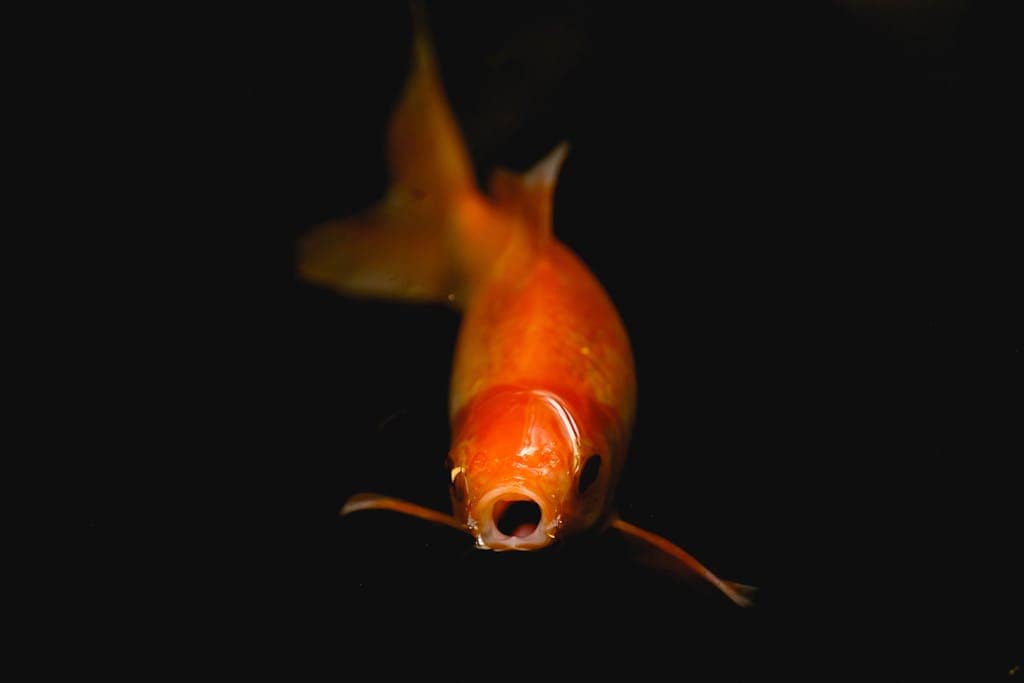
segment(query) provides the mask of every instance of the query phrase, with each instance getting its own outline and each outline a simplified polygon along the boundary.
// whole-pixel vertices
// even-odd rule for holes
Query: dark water
[[[209,316],[211,387],[192,390],[218,437],[190,441],[187,472],[171,457],[161,461],[177,485],[164,501],[178,512],[127,521],[134,534],[151,537],[158,518],[185,550],[172,554],[203,597],[192,618],[198,629],[210,608],[224,640],[243,641],[241,661],[349,677],[358,662],[382,675],[408,667],[454,677],[503,672],[533,677],[540,654],[553,656],[558,671],[585,676],[622,664],[633,678],[721,679],[1002,680],[1021,658],[1018,481],[1008,469],[1022,454],[1020,388],[1023,345],[1018,257],[1008,249],[1015,187],[1002,163],[1016,144],[1005,81],[1007,37],[976,7],[874,17],[829,4],[742,4],[716,10],[555,4],[477,8],[428,5],[445,81],[483,177],[497,163],[523,170],[564,138],[573,145],[556,193],[555,232],[590,264],[619,307],[633,340],[640,388],[637,427],[617,502],[623,517],[678,542],[722,576],[762,587],[757,609],[743,611],[712,593],[638,564],[614,534],[530,555],[482,553],[458,532],[383,512],[338,519],[339,506],[354,492],[380,491],[446,510],[447,383],[458,318],[448,309],[347,301],[294,281],[291,245],[309,225],[367,207],[384,190],[383,127],[406,70],[409,22],[402,3],[326,16],[247,16],[226,41],[224,80],[237,153],[225,175],[236,203],[224,230],[242,274]],[[90,521],[102,532],[127,520],[103,503]],[[98,556],[120,544],[102,533]]]

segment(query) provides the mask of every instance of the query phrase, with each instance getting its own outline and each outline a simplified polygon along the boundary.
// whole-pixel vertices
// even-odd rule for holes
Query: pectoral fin
[[[657,558],[665,561],[657,563],[675,574],[699,578],[714,586],[736,604],[742,607],[753,606],[752,597],[757,588],[721,579],[683,549],[662,536],[638,527],[615,516],[610,525],[624,534],[627,539],[636,540],[657,551]]]
[[[340,515],[344,516],[361,510],[388,510],[449,526],[460,531],[466,532],[464,525],[458,522],[454,517],[420,505],[399,499],[374,493],[362,493],[354,495],[348,499],[340,511]]]

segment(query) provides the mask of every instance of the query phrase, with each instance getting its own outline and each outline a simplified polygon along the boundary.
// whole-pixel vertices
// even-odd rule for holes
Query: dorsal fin
[[[493,200],[504,209],[517,213],[533,228],[544,236],[550,235],[552,231],[553,195],[559,172],[569,150],[569,144],[563,141],[546,156],[525,173],[521,174],[504,169],[497,169],[493,174],[490,181],[490,193]]]

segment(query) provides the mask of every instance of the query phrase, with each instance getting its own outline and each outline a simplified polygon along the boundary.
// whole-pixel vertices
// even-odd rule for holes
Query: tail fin
[[[452,230],[456,217],[479,197],[470,158],[453,114],[445,98],[432,46],[420,11],[414,6],[414,36],[411,73],[388,127],[387,149],[392,185],[384,198],[364,214],[319,225],[300,242],[298,253],[298,270],[304,279],[350,295],[422,301],[451,301],[460,279]]]

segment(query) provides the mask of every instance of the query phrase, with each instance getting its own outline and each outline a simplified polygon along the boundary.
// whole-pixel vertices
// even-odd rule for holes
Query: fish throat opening
[[[495,525],[502,534],[513,537],[522,538],[528,537],[534,533],[542,518],[542,512],[540,506],[532,500],[515,500],[511,501],[499,501],[494,505],[493,516]]]

